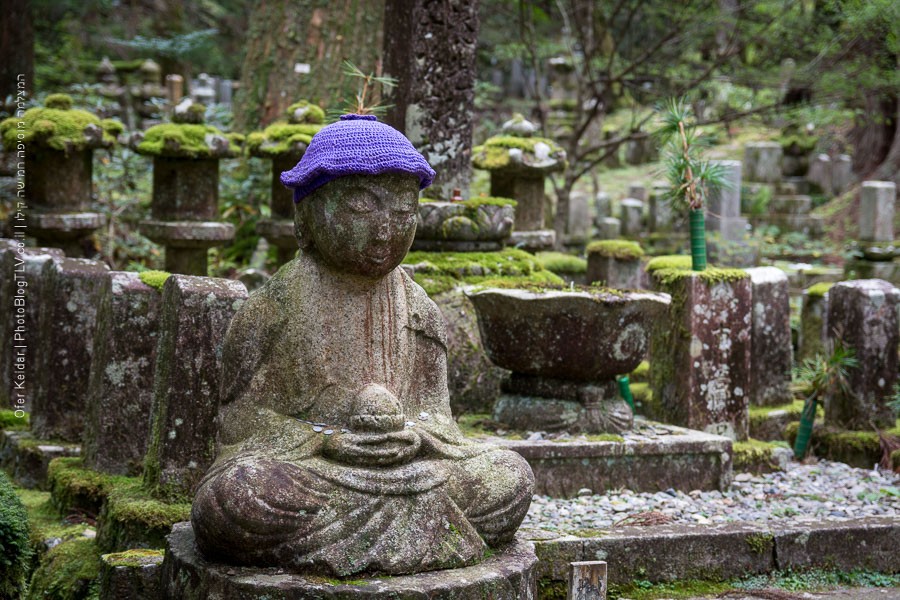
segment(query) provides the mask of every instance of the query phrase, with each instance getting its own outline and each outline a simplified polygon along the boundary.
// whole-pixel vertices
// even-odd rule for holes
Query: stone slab
[[[622,488],[645,492],[655,492],[673,488],[677,489],[726,490],[730,486],[732,477],[732,443],[728,438],[636,418],[634,430],[622,433],[623,441],[581,441],[559,442],[546,440],[530,441],[489,438],[489,442],[517,452],[528,461],[535,476],[535,493],[559,497],[574,497],[580,489],[587,488],[596,493]]]
[[[708,231],[719,231],[715,220],[711,221],[711,217],[715,219],[731,219],[740,217],[741,211],[740,196],[741,198],[742,162],[734,160],[719,160],[712,163],[718,165],[723,171],[725,185],[721,188],[710,191],[707,202],[707,215],[706,226]]]
[[[509,245],[531,252],[535,252],[552,249],[555,244],[556,236],[554,230],[535,230],[531,231],[513,231],[509,240]]]
[[[868,517],[868,518],[837,522],[812,521],[778,530],[773,528],[778,569],[832,568],[843,571],[862,569],[883,572],[897,572],[900,568],[900,519],[893,517]]]
[[[640,200],[632,198],[625,198],[620,203],[620,211],[621,233],[622,237],[633,237],[638,235],[643,232],[643,217],[644,203]]]
[[[152,426],[144,473],[145,481],[152,487],[160,486],[172,491],[192,495],[201,478],[213,461],[219,398],[219,374],[221,349],[228,326],[234,314],[247,297],[246,287],[240,282],[222,279],[181,275],[172,275],[164,284],[151,417]]]
[[[746,269],[751,278],[752,292],[752,333],[749,395],[751,404],[761,406],[789,403],[793,398],[790,388],[792,363],[792,336],[790,322],[790,301],[787,275],[775,266]]]
[[[774,183],[780,181],[782,177],[781,163],[783,151],[779,142],[752,142],[745,145],[744,164],[744,179],[751,182]]]
[[[865,181],[862,185],[859,210],[859,239],[865,241],[892,241],[894,237],[894,220],[896,197],[896,187],[893,182],[885,181]]]
[[[599,283],[607,287],[618,289],[640,289],[642,281],[642,264],[640,259],[625,260],[602,255],[598,253],[589,253],[587,257],[587,264],[586,279],[588,284]]]
[[[533,543],[518,538],[479,564],[471,567],[392,577],[358,578],[346,581],[286,573],[273,569],[254,569],[207,562],[197,551],[193,531],[189,523],[178,523],[170,534],[162,572],[162,599],[187,600],[214,598],[225,600],[277,598],[281,600],[320,599],[368,599],[427,598],[434,600],[525,600],[536,598],[534,571],[537,560]]]
[[[213,247],[233,240],[235,233],[234,226],[229,223],[190,221],[142,221],[139,225],[140,233],[155,242],[174,248],[196,249]]]
[[[826,350],[828,307],[828,293],[821,295],[810,295],[808,290],[804,290],[802,298],[800,329],[798,339],[798,352],[797,361],[801,364],[804,360],[813,358],[819,354],[825,354]]]
[[[78,445],[55,441],[36,440],[29,431],[11,431],[7,430],[0,432],[0,466],[18,486],[30,489],[47,489],[47,471],[50,461],[59,457],[79,455],[81,449]]]

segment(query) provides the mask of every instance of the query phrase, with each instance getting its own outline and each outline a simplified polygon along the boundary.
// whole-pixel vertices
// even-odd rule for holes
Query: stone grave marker
[[[792,339],[790,323],[790,302],[787,275],[780,269],[773,267],[760,267],[747,269],[751,281],[753,310],[752,315],[752,332],[749,394],[751,404],[760,406],[785,404],[793,399],[790,389],[792,362]]]
[[[883,181],[865,181],[862,185],[859,213],[859,239],[863,241],[894,241],[894,220],[896,196],[896,187],[893,182]]]

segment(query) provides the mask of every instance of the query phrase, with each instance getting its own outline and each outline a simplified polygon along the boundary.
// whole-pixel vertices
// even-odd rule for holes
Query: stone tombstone
[[[594,210],[595,222],[599,222],[600,219],[612,216],[611,207],[611,196],[606,192],[602,191],[598,191],[595,196]]]
[[[516,453],[465,440],[452,416],[447,385],[446,330],[437,307],[399,266],[414,240],[419,189],[428,185],[435,173],[407,139],[391,127],[354,114],[317,132],[301,162],[283,177],[284,184],[296,189],[299,253],[236,311],[222,348],[218,454],[194,497],[187,549],[196,547],[210,563],[277,568],[300,575],[351,576],[385,575],[388,587],[400,577],[439,569],[469,569],[485,560],[488,546],[499,549],[489,560],[507,561],[507,548],[530,504],[534,483],[529,465]],[[395,158],[392,165],[381,165],[379,173],[360,173],[379,151]],[[441,576],[420,579],[418,596],[427,597]],[[175,581],[186,562],[173,555],[174,565],[162,584]],[[522,572],[498,567],[490,577],[507,579]],[[466,581],[466,570],[447,577],[466,587],[482,585]],[[322,183],[316,165],[326,165],[327,183]],[[343,144],[353,144],[355,153],[340,152]],[[283,597],[317,597],[312,591]]]
[[[610,240],[618,238],[622,227],[622,223],[620,219],[612,217],[603,217],[597,225],[597,238],[603,240]]]
[[[752,327],[752,290],[749,276],[740,277],[733,271],[734,277],[708,283],[695,272],[685,271],[665,282],[654,277],[654,288],[672,295],[672,304],[667,318],[659,320],[653,331],[650,344],[650,387],[654,400],[658,401],[666,422],[725,436],[740,441],[748,438]]]
[[[216,102],[216,91],[215,87],[216,83],[215,79],[211,76],[205,73],[201,73],[196,80],[192,82],[191,96],[194,101],[205,106],[210,105]]]
[[[816,284],[803,291],[802,299],[800,329],[798,337],[798,351],[797,362],[801,363],[818,355],[826,354],[827,325],[828,313],[828,294],[829,284]]]
[[[667,197],[667,191],[654,187],[649,197],[648,226],[649,231],[653,233],[662,233],[672,231],[675,220],[675,216],[671,199]]]
[[[828,306],[828,333],[831,347],[838,343],[853,350],[859,367],[848,370],[848,393],[835,389],[825,399],[825,418],[827,424],[847,429],[869,430],[873,427],[890,428],[895,424],[896,416],[888,404],[898,378],[898,341],[900,334],[898,319],[898,306],[900,302],[900,291],[888,282],[876,279],[839,282],[830,288]]]
[[[643,232],[643,212],[644,204],[642,201],[632,198],[625,198],[620,203],[621,236],[626,237],[635,237],[639,235]]]
[[[706,227],[707,231],[720,234],[722,239],[730,241],[741,241],[745,236],[747,221],[741,217],[741,205],[740,201],[742,177],[742,162],[732,160],[724,160],[722,161],[711,161],[721,166],[724,171],[725,184],[717,189],[710,190],[707,202]]]
[[[55,248],[41,248],[25,247],[19,240],[0,239],[0,273],[4,274],[0,282],[0,304],[3,308],[0,329],[4,342],[0,347],[0,403],[4,408],[29,412],[35,388],[38,370],[37,363],[38,330],[43,281],[40,276],[44,263],[54,258],[64,258],[63,252]]]
[[[109,276],[109,269],[105,264],[88,259],[56,258],[43,262],[41,273],[42,282],[40,323],[38,330],[39,338],[35,358],[38,362],[37,386],[32,405],[31,421],[33,434],[40,439],[59,439],[71,442],[79,442],[83,433],[85,401],[89,381],[91,361],[94,350],[93,339],[97,312],[103,288]]]
[[[627,197],[636,199],[642,202],[646,202],[648,199],[648,193],[647,188],[644,184],[635,182],[628,186]]]
[[[590,213],[589,196],[587,193],[574,191],[570,194],[567,229],[568,235],[567,243],[574,244],[583,244],[590,238],[592,221]]]
[[[775,183],[781,180],[782,176],[781,168],[782,148],[778,142],[752,142],[745,145],[744,160],[744,177],[748,182],[767,183]]]
[[[590,243],[587,248],[587,260],[586,281],[588,285],[596,283],[615,289],[628,289],[632,290],[642,288],[643,272],[641,258],[644,252],[636,242],[615,241],[612,245],[605,242]],[[622,244],[629,244],[628,252],[621,250]]]
[[[850,187],[854,180],[852,168],[852,158],[846,154],[840,154],[833,160],[832,181],[832,188],[834,195],[839,195],[843,193]]]
[[[142,282],[138,273],[113,271],[104,283],[96,319],[89,384],[86,397],[85,426],[82,448],[85,466],[97,471],[119,475],[135,475],[139,473],[147,448],[161,305],[161,294],[159,290]]]
[[[827,196],[831,196],[833,191],[832,188],[833,175],[832,160],[828,154],[821,153],[814,156],[810,159],[810,165],[806,177],[809,184]]]
[[[235,313],[247,299],[246,287],[238,281],[204,277],[171,275],[163,287],[152,397],[150,438],[144,465],[144,480],[149,486],[180,495],[193,494],[214,457],[219,399],[221,358],[226,331]]]
[[[792,362],[792,337],[790,323],[790,303],[788,277],[782,270],[774,267],[759,267],[747,269],[751,281],[753,306],[750,381],[750,403],[757,406],[786,404],[792,401],[793,397],[790,389]]]
[[[865,181],[862,185],[859,212],[859,240],[864,241],[894,241],[894,222],[896,195],[896,187],[894,183],[889,181]]]

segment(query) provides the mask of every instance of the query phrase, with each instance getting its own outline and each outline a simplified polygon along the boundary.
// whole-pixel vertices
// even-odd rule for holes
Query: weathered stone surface
[[[831,158],[828,154],[820,153],[811,157],[809,163],[809,168],[806,175],[806,179],[812,189],[821,193],[827,196],[833,195],[832,184],[833,177],[832,168],[832,162]]]
[[[828,312],[828,292],[820,293],[816,289],[812,295],[808,289],[803,292],[802,300],[800,329],[798,339],[798,363],[813,358],[817,355],[826,355],[826,348]]]
[[[61,213],[72,212],[81,212],[87,209],[91,203],[92,183],[92,165],[93,149],[65,151],[42,147],[39,151],[27,152],[25,159],[25,170],[28,175],[28,197],[34,208],[41,212]]]
[[[724,179],[725,185],[709,192],[707,203],[707,212],[705,222],[706,230],[721,235],[722,239],[729,241],[741,240],[745,236],[747,221],[740,216],[741,206],[740,201],[742,185],[742,162],[733,160],[713,161],[724,169]]]
[[[587,193],[574,191],[570,194],[569,201],[569,208],[567,224],[567,236],[566,243],[572,245],[578,245],[586,243],[590,237],[592,220],[590,212],[589,197]]]
[[[859,239],[865,241],[894,241],[894,220],[896,196],[896,187],[893,182],[885,181],[865,181],[862,185],[859,212]]]
[[[815,521],[773,531],[778,568],[797,570],[819,567],[847,571],[858,569],[883,572],[896,572],[900,566],[900,555],[897,551],[900,546],[900,525],[895,517],[869,517],[845,521],[819,522]]]
[[[490,194],[494,197],[512,198],[518,202],[515,211],[515,231],[520,232],[540,230],[545,229],[545,207],[546,201],[544,189],[544,178],[542,174],[530,177],[513,172],[501,171],[491,171],[490,184]]]
[[[612,217],[603,217],[597,225],[597,238],[603,240],[617,239],[619,237],[622,226],[620,219]]]
[[[461,290],[454,290],[440,295],[433,298],[444,319],[447,335],[447,355],[448,383],[451,409],[454,415],[465,413],[489,413],[493,411],[494,402],[500,394],[500,384],[508,372],[494,365],[487,356],[480,338],[477,316],[471,302]]]
[[[595,197],[594,205],[595,223],[599,222],[603,218],[612,216],[611,207],[611,197],[607,192],[599,191]]]
[[[99,600],[155,600],[161,598],[160,579],[163,556],[162,552],[132,551],[110,554],[105,554],[101,556]]]
[[[248,297],[243,283],[229,280],[178,275],[173,275],[166,282],[163,288],[151,414],[151,434],[144,469],[144,478],[147,483],[175,493],[192,494],[214,457],[213,441],[216,437],[222,345],[231,319]]]
[[[643,211],[644,203],[639,200],[631,198],[625,198],[620,203],[621,236],[626,237],[635,237],[643,232]]]
[[[753,309],[749,396],[753,405],[776,405],[790,402],[793,398],[790,388],[792,363],[792,337],[790,323],[790,301],[787,275],[775,266],[746,269],[751,278]]]
[[[194,221],[217,220],[218,214],[219,159],[189,159],[154,156],[153,161],[153,195],[151,209],[152,219],[162,221]]]
[[[854,177],[852,169],[852,158],[848,155],[843,154],[836,156],[833,162],[832,175],[832,190],[835,195],[843,194],[850,186],[854,182]]]
[[[659,233],[672,231],[676,218],[671,201],[666,197],[665,192],[654,187],[649,197],[649,211],[648,228],[650,232]]]
[[[705,282],[699,273],[685,272],[667,284],[657,279],[654,284],[657,289],[673,296],[668,318],[659,320],[659,325],[653,329],[650,346],[650,388],[667,422],[727,436],[740,441],[748,436],[748,419],[752,318],[750,276],[730,281]]]
[[[364,599],[429,598],[437,600],[533,600],[536,596],[534,572],[537,561],[533,543],[518,539],[497,549],[496,553],[478,565],[455,569],[434,571],[412,575],[346,581],[290,574],[281,569],[258,569],[225,565],[205,560],[197,552],[192,529],[188,523],[177,524],[169,538],[162,576],[164,599],[190,600],[216,597],[226,599],[275,597],[285,600],[304,600],[309,598],[334,599]]]
[[[515,247],[534,253],[541,251],[553,249],[556,239],[555,231],[551,229],[546,230],[520,231],[516,230],[512,232],[509,240],[509,244]]]
[[[605,286],[617,289],[643,289],[642,280],[643,276],[641,259],[620,259],[595,253],[588,253],[586,280],[588,284],[599,283]]]
[[[418,222],[416,230],[416,240],[479,242],[489,241],[504,242],[511,234],[515,217],[515,209],[513,205],[482,204],[475,206],[469,206],[460,202],[420,202],[418,209]]]
[[[642,183],[632,183],[628,186],[627,197],[630,198],[636,199],[642,202],[646,202],[648,199],[648,194],[647,187]]]
[[[896,416],[887,404],[898,377],[898,342],[900,338],[900,325],[898,321],[898,306],[900,302],[900,291],[889,283],[881,280],[859,280],[837,283],[829,290],[828,311],[828,332],[830,345],[839,343],[853,350],[859,366],[848,371],[848,395],[838,390],[827,396],[825,403],[825,416],[827,424],[853,429],[868,429],[873,426],[883,428],[893,426]]]
[[[7,472],[16,484],[24,488],[33,489],[47,489],[47,473],[49,464],[53,459],[65,456],[77,456],[80,452],[79,446],[74,444],[49,442],[35,439],[30,432],[22,430],[5,430],[0,433],[0,468]]]
[[[43,304],[40,300],[43,280],[39,277],[44,263],[54,257],[60,258],[64,256],[61,250],[53,248],[28,248],[16,241],[4,239],[0,257],[0,272],[5,274],[0,283],[0,306],[4,307],[0,321],[0,334],[5,341],[0,347],[0,401],[3,407],[15,410],[29,411],[36,386],[39,313]]]
[[[86,467],[111,474],[134,475],[139,473],[147,448],[161,304],[161,295],[159,291],[143,283],[137,273],[111,272],[103,286],[93,343],[94,350],[86,399],[86,418],[82,449]]]
[[[622,441],[581,441],[559,442],[547,440],[532,441],[489,438],[490,442],[518,453],[527,460],[535,475],[535,493],[559,497],[575,497],[580,489],[588,488],[597,493],[624,488],[636,491],[653,492],[675,489],[728,490],[732,480],[732,444],[729,438],[646,421],[636,417],[634,430],[621,433]]]
[[[392,173],[375,176],[346,176],[320,187],[298,205],[297,225],[302,251],[241,307],[231,324],[223,347],[217,459],[198,488],[191,513],[199,548],[208,559],[322,575],[384,574],[397,575],[472,565],[483,560],[487,546],[499,547],[511,540],[530,503],[534,480],[526,462],[514,453],[470,442],[463,437],[451,415],[447,385],[446,332],[438,308],[399,266],[414,239],[419,178]],[[367,211],[346,210],[361,203]]]
[[[748,182],[775,183],[781,180],[782,176],[781,167],[781,162],[783,151],[779,142],[752,142],[745,145],[744,162],[743,166],[744,172],[744,177]]]
[[[570,567],[568,591],[568,600],[605,600],[607,591],[607,563],[602,561],[571,562]]]
[[[32,429],[36,436],[43,439],[60,439],[73,442],[80,441],[83,429],[85,401],[93,352],[93,336],[102,289],[109,276],[109,269],[104,263],[85,259],[55,258],[43,263],[41,273],[42,282],[40,323],[36,359],[38,363],[36,392],[33,399],[31,417]]]

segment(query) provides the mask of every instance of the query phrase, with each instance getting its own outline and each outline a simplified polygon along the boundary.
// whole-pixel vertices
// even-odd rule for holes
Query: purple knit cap
[[[403,134],[386,124],[378,122],[374,115],[344,114],[339,121],[325,127],[314,135],[300,162],[292,169],[281,174],[280,179],[284,186],[294,188],[294,203],[299,201],[330,181],[344,176],[353,174],[376,175],[387,173],[407,173],[419,177],[420,189],[426,188],[432,183],[435,173],[428,163]]]

